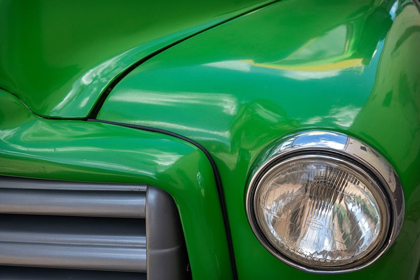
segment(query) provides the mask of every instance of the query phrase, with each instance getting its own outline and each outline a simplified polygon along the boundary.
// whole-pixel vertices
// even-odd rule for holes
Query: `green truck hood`
[[[269,2],[262,0],[215,0],[197,1],[191,0],[173,1],[169,0],[155,1],[108,0],[100,1],[70,0],[59,1],[39,0],[24,1],[18,0],[2,0],[0,6],[0,87],[18,96],[34,113],[46,117],[69,118],[86,118],[103,90],[123,71],[136,62],[155,52],[184,38]]]

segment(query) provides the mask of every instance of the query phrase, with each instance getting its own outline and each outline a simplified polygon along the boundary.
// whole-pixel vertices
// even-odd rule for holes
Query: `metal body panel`
[[[113,183],[124,188],[129,184],[153,185],[169,193],[173,198],[179,210],[184,232],[193,275],[198,279],[210,279],[231,278],[232,274],[226,236],[212,167],[203,152],[196,147],[174,137],[101,123],[79,121],[49,120],[36,117],[15,97],[5,91],[0,91],[0,174],[10,176],[86,182],[92,187],[96,185],[89,182]]]
[[[103,91],[122,72],[138,61],[182,39],[260,6],[270,2],[262,0],[240,0],[194,1],[190,0],[174,1],[134,1],[130,0],[116,1],[112,0],[92,1],[76,0],[53,2],[46,0],[23,1],[7,0],[0,2],[0,39],[1,43],[0,54],[0,87],[18,96],[38,115],[61,118],[86,118]]]
[[[418,55],[420,19],[418,7],[410,1],[327,1],[315,2],[299,0],[287,0],[274,4],[195,36],[151,58],[125,77],[111,92],[98,115],[98,119],[165,129],[193,139],[208,149],[218,165],[223,181],[240,279],[323,279],[322,275],[311,275],[286,266],[268,252],[257,240],[247,221],[245,207],[246,183],[254,163],[260,155],[281,137],[304,130],[317,129],[341,132],[364,142],[378,151],[392,164],[401,179],[406,203],[406,213],[403,227],[393,246],[375,263],[360,271],[348,274],[328,276],[332,279],[368,278],[373,279],[417,279],[420,256],[420,217],[418,213],[420,198],[420,178],[417,173],[420,168],[420,89],[419,85],[420,59]]]

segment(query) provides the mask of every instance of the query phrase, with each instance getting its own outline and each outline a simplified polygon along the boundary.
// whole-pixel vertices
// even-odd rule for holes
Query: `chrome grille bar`
[[[0,188],[0,213],[15,214],[55,215],[76,216],[112,217],[135,218],[145,218],[145,207],[146,201],[144,192],[97,191],[79,191],[57,190],[15,189]]]
[[[13,275],[14,279],[31,279],[31,273],[41,273],[32,279],[42,275],[49,275],[51,279],[60,279],[74,275],[80,275],[81,279],[147,279],[151,280],[188,278],[187,266],[188,262],[178,211],[173,199],[168,193],[153,187],[128,185],[64,182],[4,177],[0,176],[0,279]]]
[[[94,270],[110,270],[123,271],[146,272],[146,248],[124,248],[108,246],[87,246],[73,245],[71,246],[52,244],[14,243],[0,242],[0,262],[4,265],[35,266],[41,266],[63,268],[85,269]]]

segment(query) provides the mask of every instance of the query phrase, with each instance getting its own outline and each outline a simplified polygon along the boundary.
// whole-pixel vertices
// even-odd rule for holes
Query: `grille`
[[[153,280],[166,279],[183,279],[190,278],[187,269],[188,263],[182,230],[176,206],[170,196],[162,190],[146,186],[77,183],[53,181],[0,177],[0,279],[149,279]]]

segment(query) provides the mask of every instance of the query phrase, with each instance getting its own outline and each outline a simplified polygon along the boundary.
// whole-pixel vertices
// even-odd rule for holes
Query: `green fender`
[[[231,279],[232,274],[227,242],[213,170],[205,154],[198,148],[174,137],[107,124],[82,121],[49,120],[36,117],[15,97],[0,89],[0,174],[10,176],[84,182],[111,182],[150,185],[160,188],[172,195],[179,209],[194,279]]]

